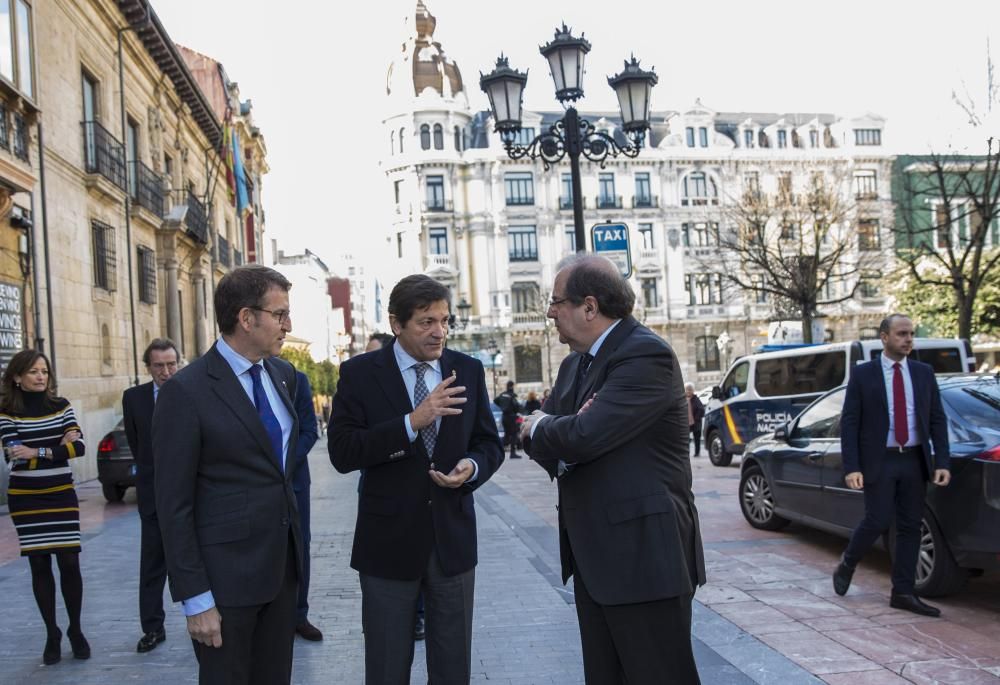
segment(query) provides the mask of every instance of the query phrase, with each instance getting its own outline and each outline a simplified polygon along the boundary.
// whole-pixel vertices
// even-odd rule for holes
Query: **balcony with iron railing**
[[[453,200],[433,199],[423,203],[422,208],[424,213],[433,212],[453,212]]]
[[[570,210],[574,209],[573,201],[572,197],[560,196],[559,201],[559,210]],[[581,200],[583,209],[587,209],[587,201],[585,196]]]
[[[516,312],[512,313],[512,325],[516,328],[532,328],[532,329],[544,327],[546,320],[546,313],[538,311],[530,312]]]
[[[451,268],[451,262],[450,255],[447,253],[440,254],[436,253],[428,253],[426,256],[426,269],[443,268]]]
[[[13,116],[13,154],[18,158],[25,162],[29,162],[29,141],[28,124],[26,119],[22,114],[15,112]]]
[[[216,251],[217,261],[222,265],[226,267],[232,267],[232,257],[230,243],[225,237],[220,234],[216,236]]]
[[[129,186],[130,194],[137,205],[149,211],[159,218],[165,217],[166,211],[166,197],[163,178],[140,161],[131,161],[129,165]]]
[[[208,215],[204,203],[200,201],[193,191],[189,190],[177,190],[172,193],[172,201],[174,205],[186,205],[187,209],[184,220],[188,234],[203,245],[207,245],[209,240],[208,221]]]
[[[0,101],[0,148],[6,150],[10,150],[10,135],[9,112],[6,102]]]
[[[632,197],[632,208],[657,208],[659,205],[658,200],[658,196],[654,195],[638,195]]]
[[[620,209],[623,207],[622,200],[622,196],[602,196],[604,195],[596,197],[596,205],[598,209]]]
[[[123,190],[127,189],[124,146],[105,128],[95,121],[86,121],[82,123],[83,136],[84,168],[87,173],[101,176],[117,187]]]

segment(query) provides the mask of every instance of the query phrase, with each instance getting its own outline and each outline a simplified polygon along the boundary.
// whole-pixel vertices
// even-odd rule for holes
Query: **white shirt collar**
[[[891,371],[895,362],[883,354],[880,354],[881,364],[884,371]],[[908,371],[907,361],[907,357],[905,357],[899,362],[900,364],[901,370]]]
[[[398,365],[401,371],[408,369],[421,363],[405,351],[400,343],[397,340],[393,342],[393,351]],[[440,359],[436,359],[425,363],[430,365],[432,369],[440,374]]]
[[[590,348],[589,353],[592,357],[596,357],[600,348],[613,329],[621,322],[621,319],[617,319],[610,324],[609,326],[594,343]]]

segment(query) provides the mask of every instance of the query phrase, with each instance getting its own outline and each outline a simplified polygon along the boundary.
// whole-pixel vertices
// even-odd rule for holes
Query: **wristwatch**
[[[38,450],[38,458],[42,458],[43,459],[47,457],[48,452],[47,448],[43,447],[39,447]]]

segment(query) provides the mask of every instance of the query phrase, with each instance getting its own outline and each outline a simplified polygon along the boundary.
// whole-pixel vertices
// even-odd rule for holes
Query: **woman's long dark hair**
[[[45,393],[46,400],[51,404],[55,401],[55,380],[51,372],[51,365],[45,354],[39,351],[31,349],[26,349],[15,354],[6,368],[0,381],[0,412],[12,415],[22,414],[24,410],[24,396],[20,387],[15,384],[14,377],[26,374],[40,358],[44,360],[49,371],[48,381]]]

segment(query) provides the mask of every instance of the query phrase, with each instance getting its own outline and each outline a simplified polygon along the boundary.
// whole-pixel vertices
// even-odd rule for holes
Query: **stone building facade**
[[[877,115],[845,117],[827,113],[717,112],[698,102],[683,110],[654,110],[647,145],[635,159],[609,159],[603,166],[581,159],[585,226],[618,222],[628,225],[633,265],[632,283],[637,296],[636,316],[674,345],[686,378],[701,386],[719,380],[727,362],[765,342],[774,309],[749,293],[734,291],[724,278],[727,265],[718,247],[717,231],[736,230],[731,209],[751,187],[757,192],[804,191],[819,172],[852,208],[850,223],[863,222],[866,238],[851,251],[876,251],[883,262],[891,260],[890,156],[885,150],[886,121]],[[502,351],[499,372],[529,390],[550,385],[567,348],[559,343],[545,316],[545,304],[558,260],[575,250],[569,162],[545,170],[541,161],[509,160],[488,112],[473,111],[460,69],[433,37],[437,19],[418,1],[405,42],[388,69],[383,166],[392,210],[385,239],[385,256],[398,275],[425,271],[453,289],[455,304],[469,304],[465,318],[460,315],[449,344],[481,355],[492,339]],[[862,296],[821,310],[823,337],[838,341],[868,334],[884,313],[886,301],[877,291],[875,273],[866,273]],[[526,144],[562,116],[562,112],[524,112],[520,142]],[[610,135],[621,138],[619,113],[583,111],[579,115]],[[832,286],[854,289],[855,281]]]

